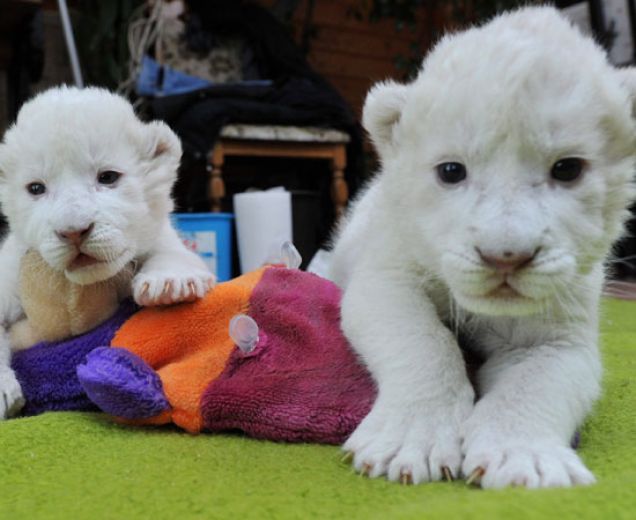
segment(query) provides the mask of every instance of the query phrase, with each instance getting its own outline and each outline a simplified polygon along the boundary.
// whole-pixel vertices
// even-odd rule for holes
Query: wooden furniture
[[[344,170],[346,166],[346,146],[350,139],[348,134],[337,130],[308,127],[233,124],[223,127],[219,138],[209,156],[208,170],[210,171],[210,194],[212,202],[212,211],[217,212],[221,210],[221,200],[225,194],[225,185],[223,177],[223,169],[225,158],[229,156],[254,157],[271,157],[321,159],[328,160],[332,176],[331,185],[331,193],[337,219],[341,216],[346,206],[348,198],[348,187],[344,177]]]

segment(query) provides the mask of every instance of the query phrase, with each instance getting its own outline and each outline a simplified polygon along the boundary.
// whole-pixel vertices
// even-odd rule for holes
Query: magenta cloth
[[[239,429],[256,438],[296,442],[315,442],[339,444],[345,440],[369,411],[376,394],[374,383],[349,346],[340,329],[340,309],[341,291],[332,283],[313,275],[290,269],[268,269],[251,296],[249,314],[260,326],[260,342],[252,353],[245,355],[238,349],[233,353],[224,372],[206,389],[202,398],[202,412],[205,428],[212,431]]]

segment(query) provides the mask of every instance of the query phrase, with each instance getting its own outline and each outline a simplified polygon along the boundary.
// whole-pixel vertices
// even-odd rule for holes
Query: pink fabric
[[[267,270],[251,296],[249,314],[258,323],[261,333],[259,344],[252,353],[245,355],[236,349],[223,373],[206,390],[202,398],[202,411],[205,428],[214,431],[237,429],[257,438],[297,442],[342,443],[368,412],[375,398],[375,387],[368,373],[359,363],[340,330],[340,290],[332,283],[313,275],[296,270],[273,268]]]

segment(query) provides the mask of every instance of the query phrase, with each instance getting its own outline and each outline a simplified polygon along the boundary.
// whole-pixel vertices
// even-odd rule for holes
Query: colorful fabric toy
[[[133,303],[123,304],[114,316],[93,330],[81,336],[57,343],[42,343],[14,354],[13,365],[27,401],[24,414],[36,414],[48,410],[90,409],[95,406],[127,423],[140,424],[175,424],[190,432],[240,430],[254,437],[273,440],[342,443],[369,410],[375,398],[374,384],[349,347],[339,328],[340,290],[331,282],[300,270],[269,266],[217,286],[201,301],[168,307],[137,309]],[[258,324],[258,332],[248,330],[246,343],[239,348],[229,335],[228,324],[236,315],[247,315]],[[238,324],[252,323],[248,318],[239,318]]]

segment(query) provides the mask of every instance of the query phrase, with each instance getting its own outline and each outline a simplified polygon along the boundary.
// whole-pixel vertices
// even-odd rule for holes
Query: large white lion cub
[[[386,474],[390,480],[415,483],[457,476],[481,477],[482,487],[522,486],[539,487],[593,483],[594,479],[569,444],[599,393],[601,372],[598,349],[598,306],[604,274],[604,261],[625,220],[635,169],[636,137],[634,117],[635,71],[612,68],[603,51],[551,8],[528,8],[502,15],[486,25],[444,38],[425,60],[417,78],[407,86],[385,81],[371,89],[365,104],[363,122],[379,152],[382,167],[341,228],[333,253],[332,278],[343,286],[342,323],[347,336],[372,373],[380,390],[374,407],[343,447],[353,454],[354,468],[373,477]],[[471,348],[486,360],[477,374],[476,396],[468,378],[457,340],[458,333],[468,338]]]
[[[171,225],[169,215],[173,207],[171,193],[181,155],[181,145],[175,134],[162,122],[142,123],[126,100],[105,90],[95,88],[79,89],[62,87],[49,90],[25,104],[19,114],[15,125],[8,130],[0,147],[0,203],[9,223],[10,232],[0,250],[0,418],[13,412],[23,404],[20,388],[9,366],[9,339],[5,328],[20,319],[23,313],[18,292],[18,274],[21,258],[28,249],[36,250],[52,268],[63,273],[70,281],[84,285],[110,279],[132,263],[135,271],[130,292],[140,305],[157,305],[192,300],[203,296],[214,283],[214,278],[199,257],[186,249]]]

